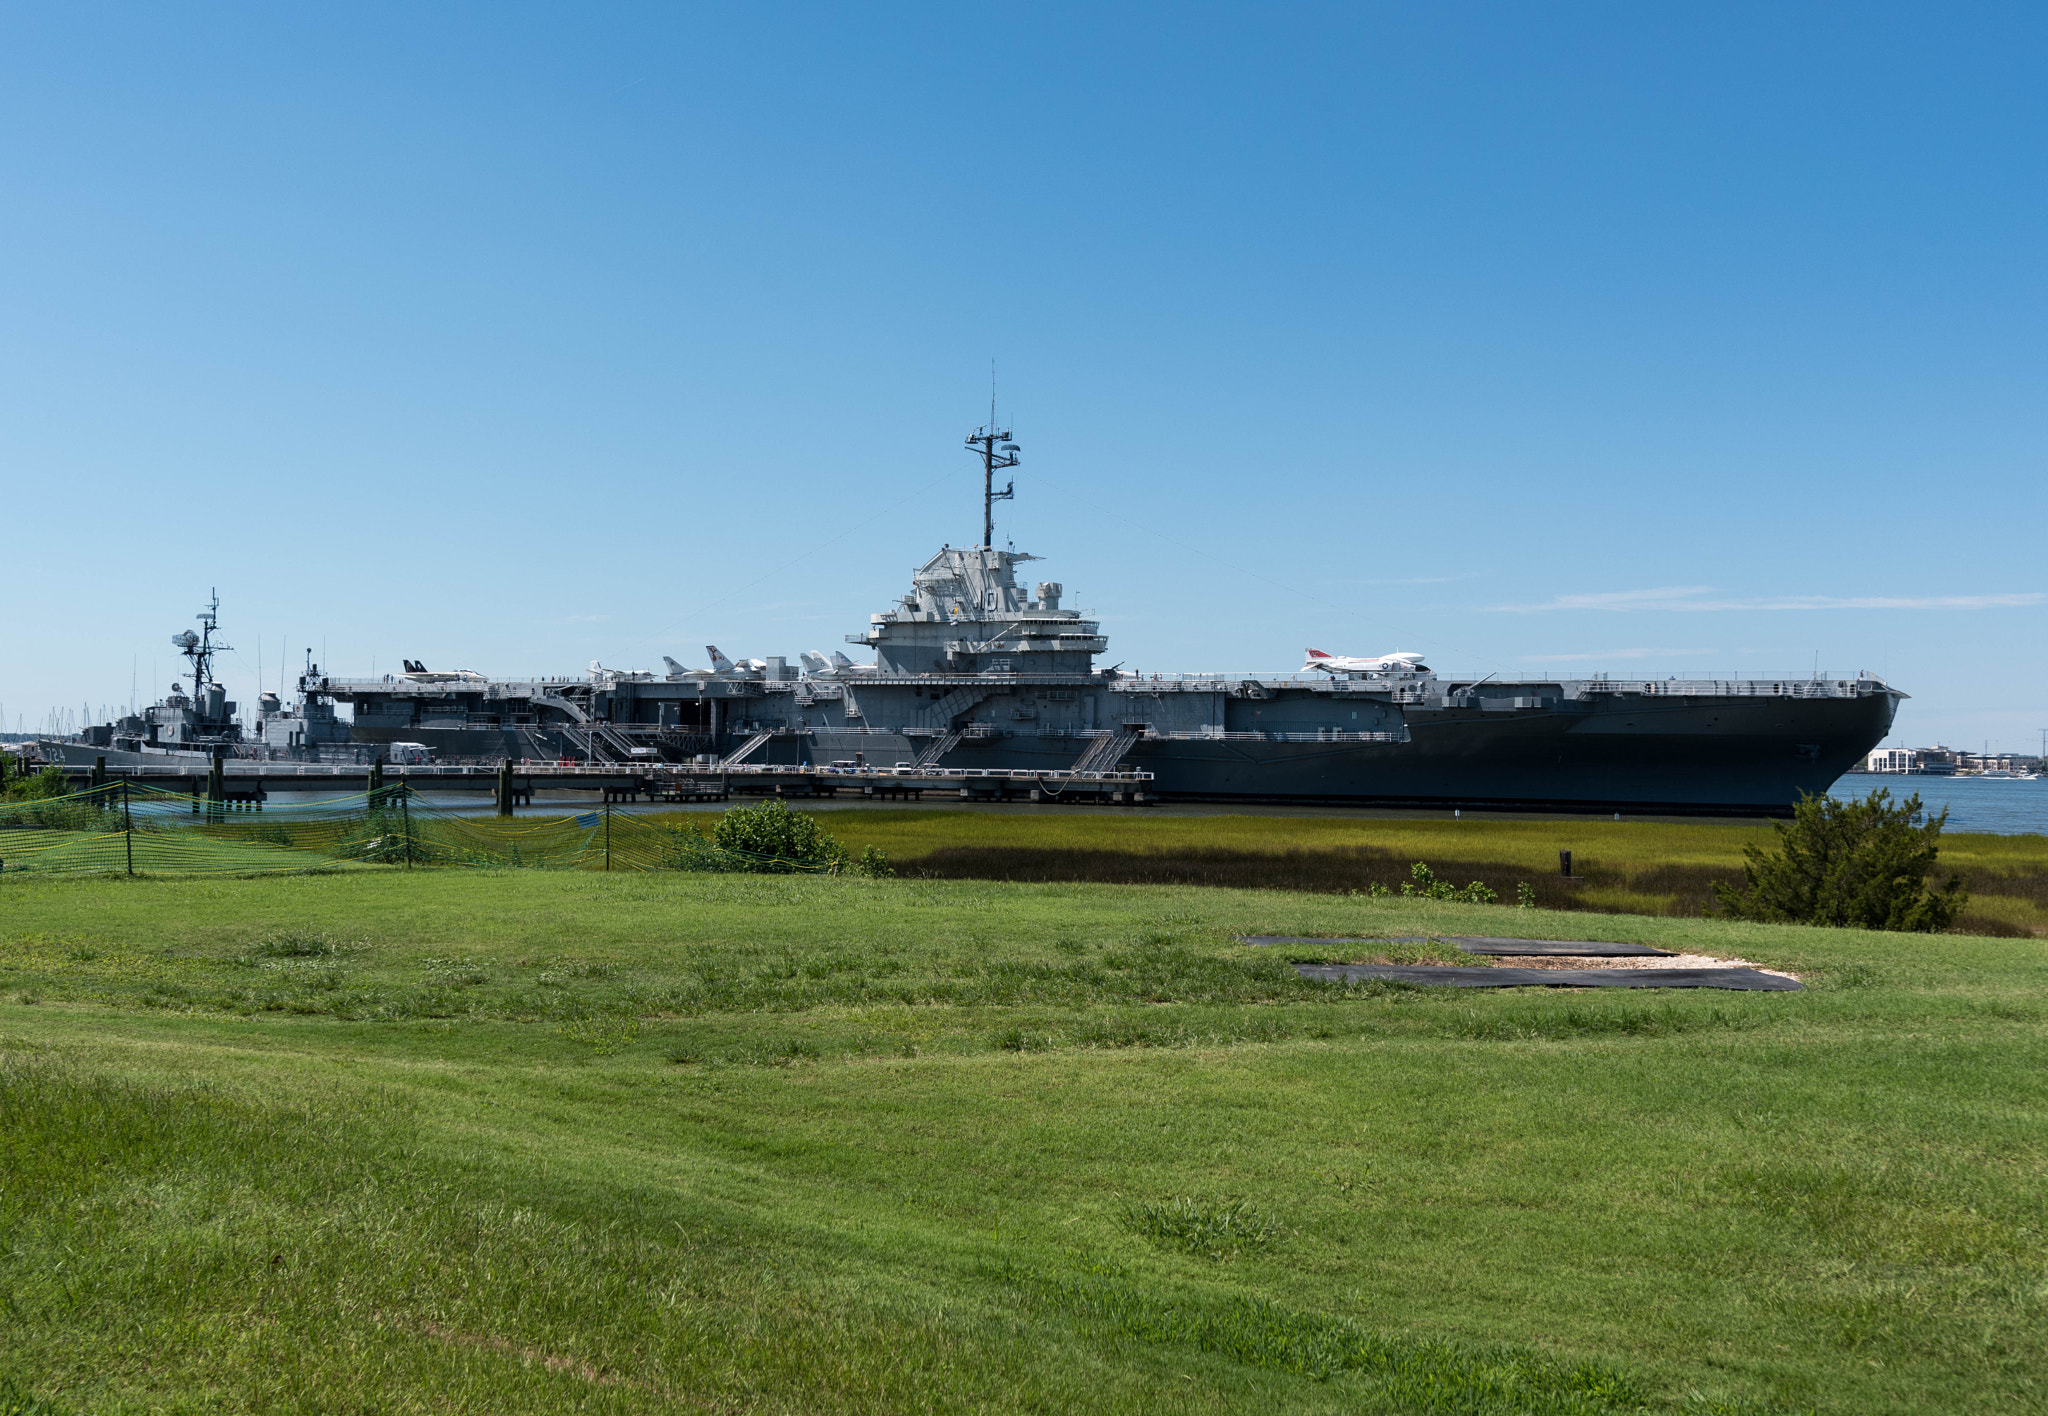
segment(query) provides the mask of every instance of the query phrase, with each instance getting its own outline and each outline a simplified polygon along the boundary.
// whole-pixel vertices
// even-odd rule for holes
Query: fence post
[[[501,818],[513,816],[513,786],[511,760],[505,757],[501,762],[498,775],[498,791],[497,814]]]
[[[127,874],[132,877],[134,873],[132,853],[132,815],[129,798],[130,794],[130,784],[125,778],[121,785],[124,817],[124,838]]]
[[[410,870],[413,856],[413,840],[410,828],[409,806],[410,784],[401,779],[398,789],[401,797],[401,806],[405,844],[405,869]]]
[[[608,873],[612,869],[611,856],[611,832],[612,802],[608,797],[604,804],[605,844],[605,869]]]

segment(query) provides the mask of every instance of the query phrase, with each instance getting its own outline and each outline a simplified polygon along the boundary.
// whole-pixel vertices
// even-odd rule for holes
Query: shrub
[[[1462,903],[1497,903],[1499,894],[1480,881],[1474,881],[1462,889],[1448,882],[1437,879],[1429,866],[1423,862],[1415,862],[1411,868],[1411,882],[1404,882],[1400,888],[1401,895]],[[1385,891],[1375,890],[1376,895]]]
[[[4,780],[0,782],[0,826],[63,831],[105,832],[123,829],[124,819],[117,800],[105,793],[75,793],[63,769],[54,764],[33,775],[21,776],[20,757],[9,758]]]
[[[742,858],[742,868],[758,872],[785,873],[796,870],[840,867],[848,861],[848,852],[812,815],[792,812],[783,800],[774,799],[757,806],[736,807],[722,814],[713,831],[711,840],[719,850]]]
[[[721,851],[709,836],[701,833],[693,820],[667,828],[658,848],[658,858],[661,868],[683,870],[726,871],[747,868],[744,862]]]
[[[422,861],[427,858],[407,812],[402,808],[378,804],[368,810],[364,816],[347,827],[334,853],[344,858],[385,864]]]
[[[10,758],[4,778],[4,787],[0,787],[0,799],[25,802],[47,800],[67,795],[71,791],[66,774],[60,767],[51,764],[33,776],[19,776],[21,758]]]
[[[1938,890],[1928,888],[1926,878],[1935,866],[1947,812],[1924,819],[1918,795],[1893,805],[1888,789],[1879,788],[1862,800],[1842,802],[1826,796],[1803,795],[1790,824],[1774,823],[1780,849],[1772,854],[1754,845],[1745,847],[1745,884],[1738,890],[1715,881],[1711,887],[1715,903],[1732,918],[1914,932],[1935,932],[1949,928],[1969,898],[1959,877],[1953,876]]]

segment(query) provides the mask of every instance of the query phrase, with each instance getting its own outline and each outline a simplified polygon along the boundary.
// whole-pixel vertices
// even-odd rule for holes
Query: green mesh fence
[[[470,867],[635,871],[668,870],[831,872],[844,864],[786,860],[721,849],[686,823],[658,820],[601,807],[555,817],[482,817],[433,806],[418,792],[402,785],[261,811],[140,786],[116,784],[62,797],[0,803],[0,871],[56,875],[249,875],[334,870]]]

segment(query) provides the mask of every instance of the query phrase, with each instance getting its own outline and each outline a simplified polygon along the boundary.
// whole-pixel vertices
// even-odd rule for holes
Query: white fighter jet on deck
[[[716,676],[723,678],[748,677],[758,677],[767,669],[766,660],[746,659],[736,663],[723,654],[716,645],[707,645],[706,650]]]
[[[667,670],[666,677],[667,681],[702,681],[716,677],[712,670],[687,668],[673,658],[664,654],[662,658]]]
[[[481,682],[487,681],[484,675],[471,670],[462,669],[451,671],[429,671],[421,661],[407,659],[402,661],[405,668],[404,676],[407,680],[422,683]]]
[[[1429,672],[1421,653],[1398,652],[1374,658],[1333,656],[1314,648],[1308,648],[1303,671],[1318,670],[1333,674],[1358,673],[1412,673]]]
[[[842,653],[835,651],[829,658],[817,651],[806,651],[799,655],[805,669],[813,678],[842,679],[877,673],[877,666],[855,663]]]

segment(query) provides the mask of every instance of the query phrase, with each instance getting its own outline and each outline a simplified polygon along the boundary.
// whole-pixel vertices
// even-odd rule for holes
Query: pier
[[[354,793],[404,784],[417,792],[467,792],[494,796],[501,811],[533,803],[536,791],[599,792],[606,801],[696,804],[751,797],[1060,802],[1143,806],[1157,802],[1151,772],[798,765],[794,764],[618,765],[583,761],[488,764],[336,764],[273,762],[226,758],[212,772],[187,763],[108,766],[58,765],[80,790],[123,782],[255,810],[276,793]]]

